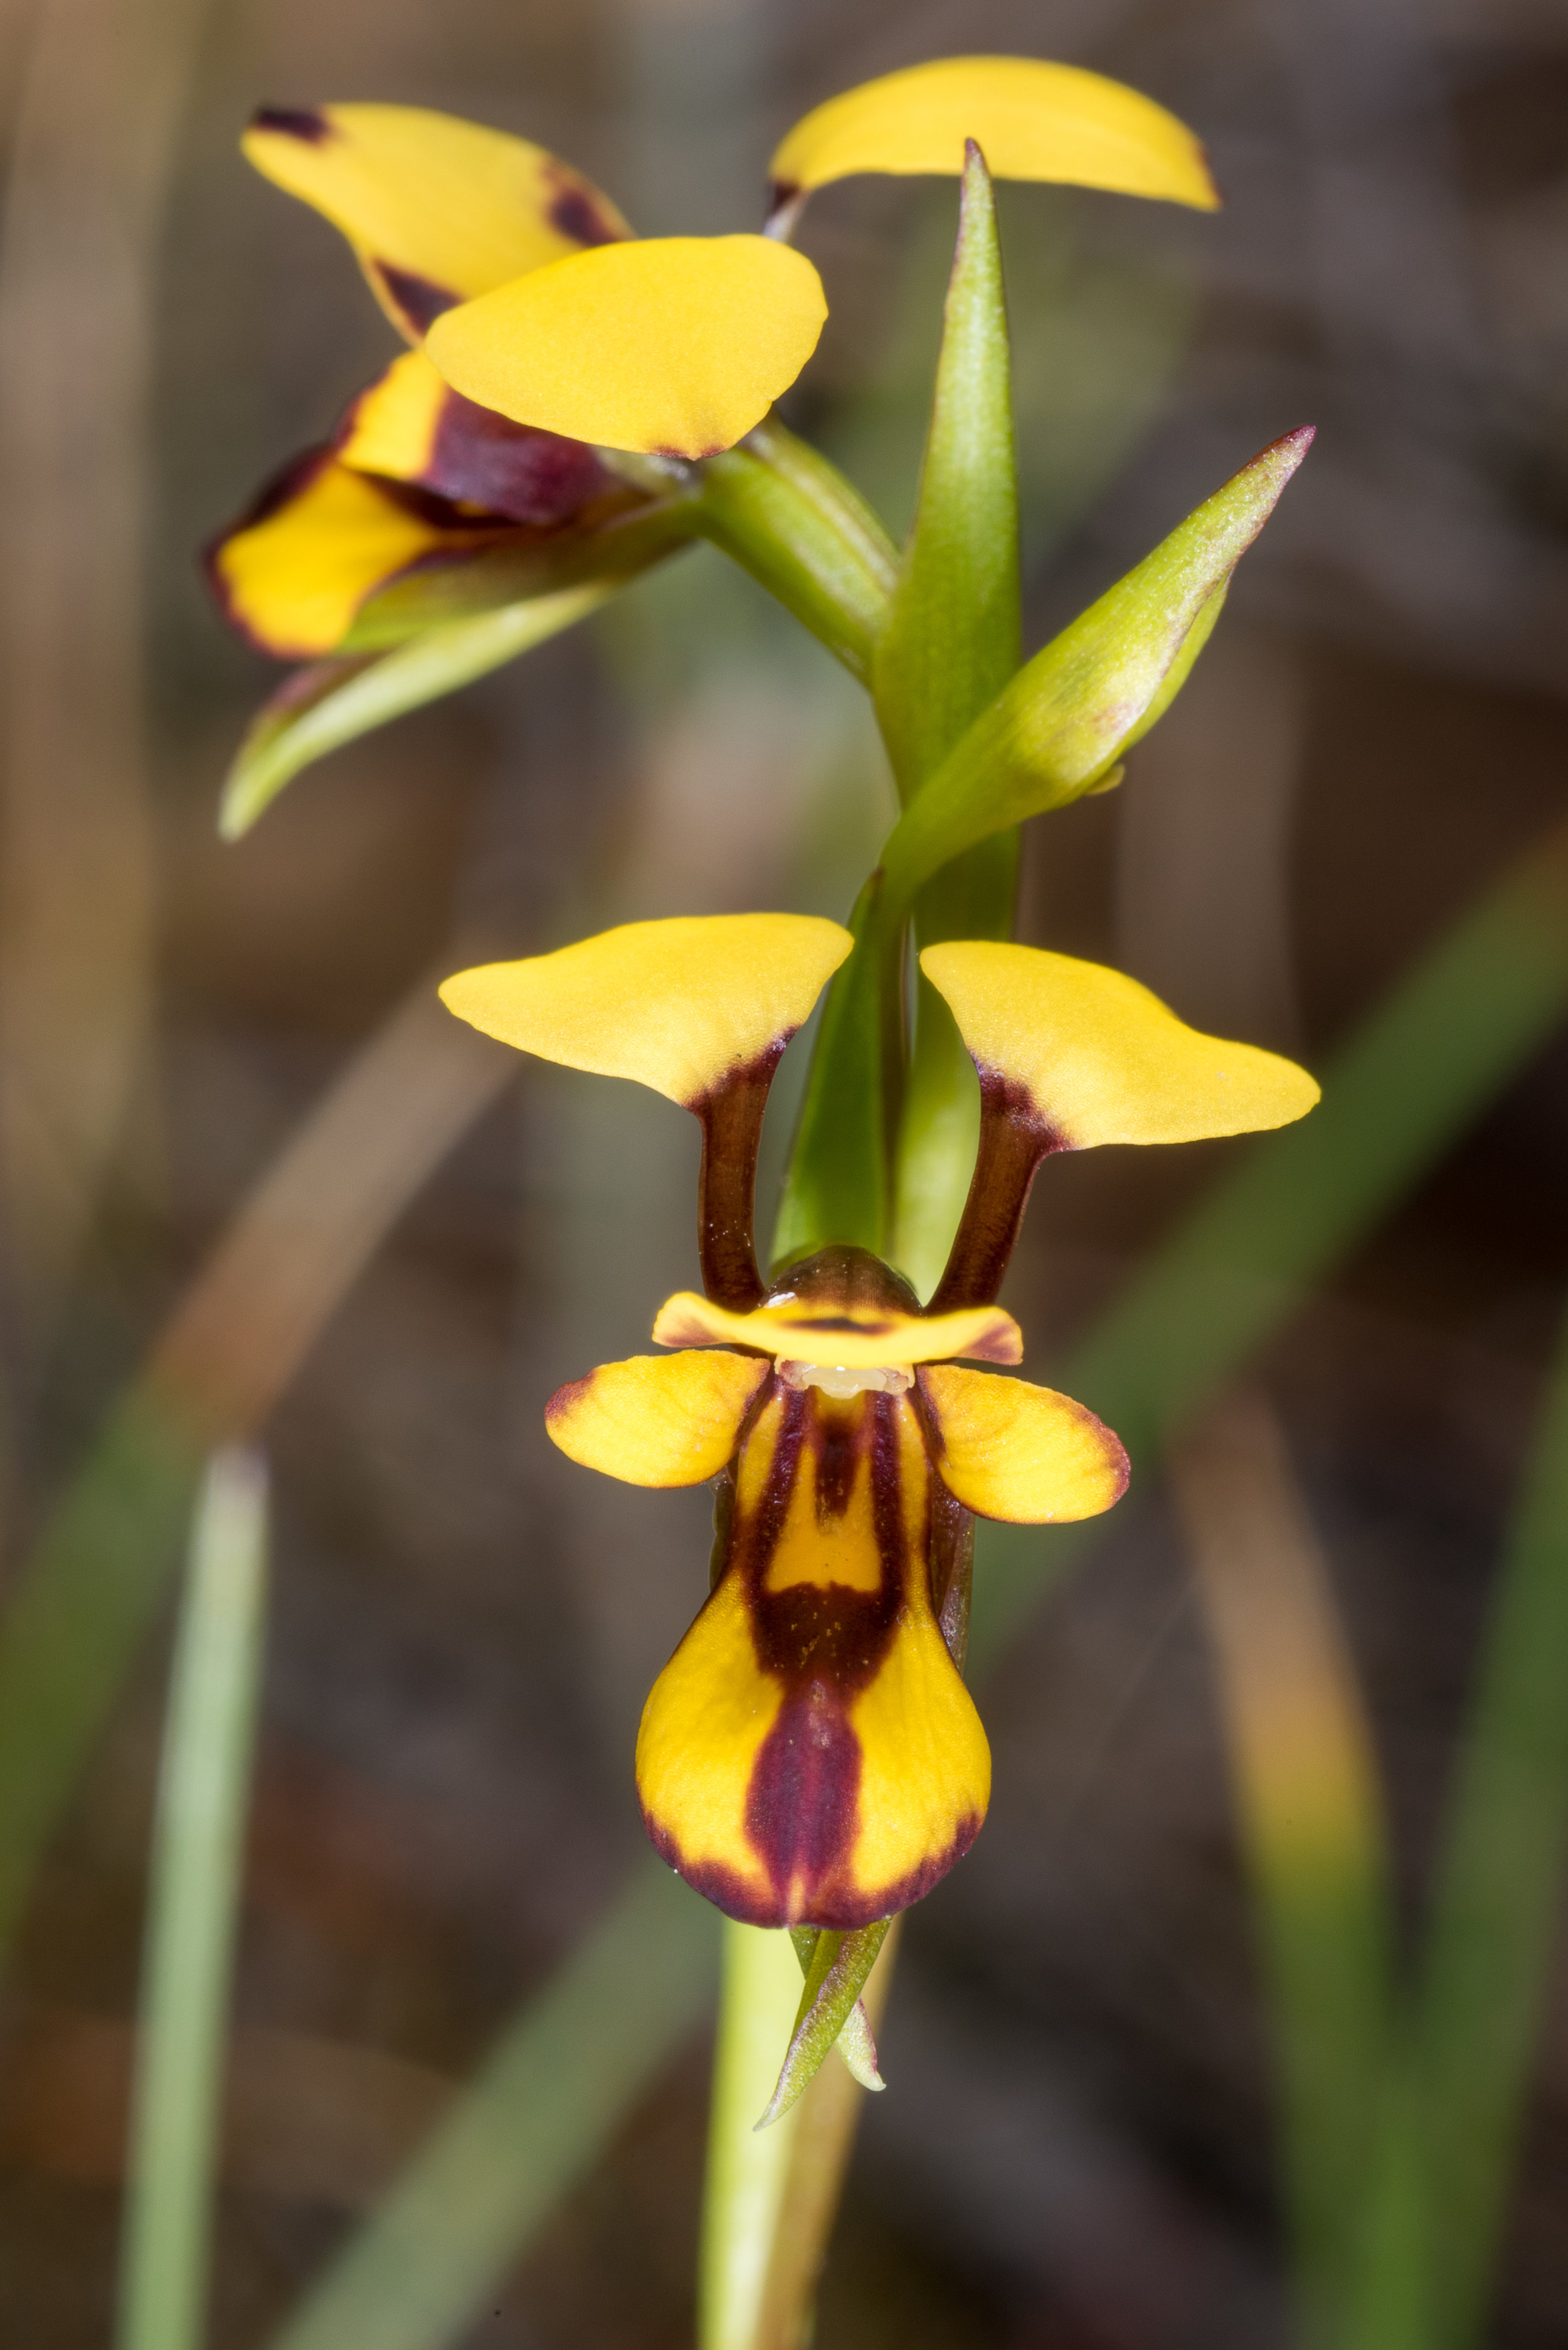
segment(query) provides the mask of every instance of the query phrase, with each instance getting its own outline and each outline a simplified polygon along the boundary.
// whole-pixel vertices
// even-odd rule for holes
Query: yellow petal
[[[427,347],[444,377],[467,398],[520,421],[591,443],[697,458],[730,447],[761,420],[811,358],[827,310],[815,268],[788,246],[757,235],[640,241],[577,254],[449,313],[432,328]]]
[[[434,111],[400,106],[347,104],[304,109],[262,109],[244,134],[242,150],[264,176],[319,211],[347,236],[382,306],[399,329],[417,343],[440,313],[567,255],[631,234],[618,210],[591,183],[545,151],[514,137]]]
[[[720,1584],[652,1689],[644,1710],[636,1749],[636,1783],[649,1835],[667,1861],[729,1915],[761,1923],[784,1923],[764,1857],[747,1833],[747,1798],[757,1757],[784,1704],[784,1685],[758,1666],[743,1585],[732,1573]]]
[[[882,1395],[839,1402],[777,1390],[749,1430],[736,1471],[735,1503],[720,1584],[649,1696],[638,1744],[638,1784],[650,1835],[668,1860],[728,1913],[760,1925],[860,1926],[919,1899],[974,1840],[989,1802],[990,1760],[984,1732],[940,1634],[929,1599],[930,1467],[919,1422],[908,1399]]]
[[[929,1318],[867,1305],[841,1310],[776,1300],[748,1314],[731,1313],[691,1292],[673,1295],[659,1310],[651,1333],[656,1344],[690,1348],[717,1344],[753,1347],[790,1361],[852,1369],[906,1366],[962,1356],[1011,1365],[1023,1359],[1023,1336],[1013,1318],[999,1307],[986,1306]]]
[[[350,408],[334,444],[338,461],[353,469],[415,484],[447,500],[517,523],[542,527],[556,526],[597,498],[625,497],[624,490],[585,444],[517,424],[468,400],[450,387],[421,350],[403,353]]]
[[[794,125],[773,157],[771,171],[781,202],[857,172],[960,174],[967,139],[979,142],[992,177],[1075,183],[1213,209],[1219,203],[1201,145],[1179,120],[1135,89],[1081,68],[1020,57],[978,57],[937,60],[891,73],[828,100]]]
[[[819,918],[780,914],[679,918],[626,925],[543,956],[473,968],[448,979],[439,992],[449,1009],[489,1035],[569,1067],[635,1079],[693,1108],[727,1076],[772,1052],[804,1023],[826,981],[850,952],[853,940],[839,925]]]
[[[387,486],[317,452],[271,486],[250,515],[217,543],[208,557],[210,576],[229,619],[261,649],[281,658],[308,660],[339,645],[367,598],[416,562],[440,553],[466,554],[487,540],[472,529],[446,528],[421,515]]]
[[[986,1817],[991,1784],[991,1751],[977,1711],[928,1606],[911,1611],[900,1625],[881,1669],[849,1712],[849,1723],[860,1747],[859,1828],[850,1864],[866,1918],[886,1915],[924,1896],[972,1843]]]
[[[948,1488],[966,1508],[989,1518],[1019,1523],[1067,1522],[1099,1514],[1121,1497],[1129,1478],[1127,1456],[1117,1439],[1086,1409],[1063,1395],[1033,1384],[950,1367],[922,1369],[919,1380],[940,1437],[937,1465]]]
[[[633,1359],[601,1367],[556,1391],[545,1408],[545,1427],[554,1442],[575,1461],[634,1484],[662,1489],[699,1484],[719,1474],[733,1455],[745,1414],[772,1367],[763,1360],[717,1351]]]
[[[1002,942],[968,941],[940,944],[921,953],[921,969],[947,1001],[983,1080],[992,1073],[1027,1093],[1035,1113],[1067,1149],[1111,1143],[1168,1143],[1274,1128],[1303,1117],[1321,1097],[1314,1078],[1290,1060],[1245,1044],[1222,1041],[1189,1028],[1142,985],[1115,970],[1062,955]]]

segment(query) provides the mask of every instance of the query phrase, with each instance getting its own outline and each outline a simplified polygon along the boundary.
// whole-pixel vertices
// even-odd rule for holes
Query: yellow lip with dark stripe
[[[731,1916],[770,1928],[803,1922],[844,1929],[888,1915],[923,1895],[969,1847],[986,1815],[992,1768],[984,1730],[943,1639],[932,1602],[931,1555],[961,1513],[934,1475],[918,1408],[908,1395],[867,1392],[839,1400],[774,1378],[741,1445],[721,1572],[711,1598],[649,1695],[638,1743],[637,1783],[650,1837],[674,1867]]]

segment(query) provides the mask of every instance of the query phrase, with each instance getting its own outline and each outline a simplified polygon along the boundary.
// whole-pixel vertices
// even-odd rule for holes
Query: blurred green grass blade
[[[138,1388],[120,1405],[44,1532],[0,1621],[0,1952],[9,1946],[45,1844],[53,1833],[132,1660],[165,1602],[200,1474],[202,1448],[145,1390]]]
[[[225,782],[219,816],[219,832],[229,841],[242,837],[296,775],[340,746],[483,676],[570,628],[626,585],[625,581],[593,583],[431,628],[391,651],[317,662],[291,676],[251,722]]]
[[[1305,2350],[1345,2350],[1344,2325],[1355,2290],[1393,2011],[1394,1906],[1381,1781],[1369,1721],[1328,1569],[1275,1417],[1262,1396],[1233,1389],[1170,1450],[1168,1482],[1188,1543],[1213,1663],[1238,1827],[1260,1943],[1278,2085],[1282,2164],[1293,2247],[1292,2277]]]
[[[221,2101],[225,2023],[244,1844],[246,1800],[264,1639],[266,1536],[266,1477],[258,1455],[234,1447],[213,1456],[196,1519],[171,1680],[151,1864],[117,2342],[120,2350],[199,2350],[204,2331],[215,2141]]]
[[[1465,2350],[1480,2339],[1532,2054],[1539,2037],[1561,1922],[1568,1830],[1568,1324],[1564,1325],[1548,1386],[1531,1465],[1501,1571],[1446,1826],[1399,2084],[1387,2125],[1383,2200],[1376,2211],[1359,2342],[1400,2350]]]
[[[1059,1384],[1103,1417],[1143,1464],[1266,1341],[1328,1272],[1364,1240],[1551,1034],[1568,1010],[1568,830],[1554,830],[1417,963],[1328,1065],[1322,1105],[1301,1124],[1251,1146],[1239,1170],[1210,1192],[1060,1369]],[[1057,1575],[1081,1558],[1105,1531],[1094,1521],[1038,1542],[981,1529],[983,1560],[975,1580],[971,1658],[977,1665],[993,1654],[1040,1597],[1042,1565]]]
[[[417,2157],[272,2343],[269,2350],[434,2350],[457,2339],[566,2195],[590,2171],[626,2114],[711,2002],[720,1920],[712,1909],[651,1859],[638,1871],[632,1888],[521,2014]]]

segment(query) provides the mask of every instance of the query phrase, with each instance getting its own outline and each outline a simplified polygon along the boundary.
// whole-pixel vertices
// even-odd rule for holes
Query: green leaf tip
[[[914,525],[876,655],[872,679],[878,719],[901,797],[907,802],[935,772],[977,716],[997,697],[1019,665],[1021,628],[1017,497],[1009,334],[1000,247],[990,178],[979,149],[970,141],[961,185],[958,238],[944,307],[943,331]]]
[[[860,2003],[860,1994],[885,1941],[891,1920],[884,1919],[850,1932],[817,1931],[808,1957],[803,1946],[811,1937],[812,1929],[797,1932],[794,1939],[806,1975],[794,2026],[772,2098],[754,2128],[764,2130],[789,2111],[804,2093],[835,2044],[838,2044],[855,2078],[866,2088],[879,2090],[886,2085],[879,2074],[869,2022]]]
[[[1311,444],[1314,428],[1303,426],[1271,443],[1182,523],[1166,540],[1032,660],[979,717],[898,823],[883,852],[888,911],[900,912],[927,879],[978,839],[1070,802],[1101,781],[1169,704],[1211,628],[1233,568],[1258,535]]]

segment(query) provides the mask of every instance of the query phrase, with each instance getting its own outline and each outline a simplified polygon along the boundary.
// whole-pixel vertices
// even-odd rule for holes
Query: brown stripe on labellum
[[[1043,1116],[1026,1087],[994,1068],[977,1063],[981,1096],[981,1131],[975,1168],[962,1215],[942,1277],[926,1310],[933,1315],[994,1303],[1017,1241],[1033,1181],[1044,1158],[1072,1147],[1071,1140]]]
[[[850,1873],[859,1825],[860,1748],[848,1714],[888,1659],[915,1576],[930,1577],[931,1507],[940,1486],[926,1469],[927,1511],[918,1515],[923,1536],[912,1540],[907,1523],[898,1427],[902,1398],[871,1392],[836,1401],[814,1389],[793,1392],[770,1380],[758,1402],[783,1396],[783,1416],[762,1494],[750,1512],[740,1512],[730,1485],[715,1545],[719,1575],[741,1577],[759,1667],[784,1686],[782,1709],[753,1762],[745,1817],[747,1837],[766,1869],[775,1898],[761,1905],[753,1889],[722,1865],[690,1865],[673,1837],[645,1814],[649,1835],[664,1857],[727,1915],[763,1926],[804,1922],[836,1930],[856,1929],[921,1898],[970,1847],[982,1823],[977,1815],[962,1820],[950,1846],[894,1883],[863,1889]],[[765,1588],[798,1479],[809,1461],[815,1478],[819,1524],[845,1516],[862,1465],[868,1462],[879,1581],[874,1591],[836,1582]],[[940,1536],[948,1553],[961,1550],[961,1529],[944,1508]]]
[[[326,144],[337,135],[333,125],[319,109],[264,107],[255,110],[251,120],[252,129],[294,139],[306,145],[317,146]]]
[[[789,1030],[750,1061],[732,1066],[711,1090],[686,1104],[701,1123],[702,1151],[699,1180],[698,1236],[704,1295],[728,1311],[750,1312],[762,1304],[765,1293],[754,1255],[754,1198],[756,1164],[764,1112],[774,1075],[793,1031]]]
[[[416,273],[397,266],[376,256],[367,256],[366,265],[384,290],[389,300],[416,337],[422,337],[441,316],[460,304],[462,296]]]

